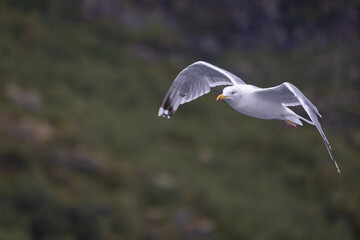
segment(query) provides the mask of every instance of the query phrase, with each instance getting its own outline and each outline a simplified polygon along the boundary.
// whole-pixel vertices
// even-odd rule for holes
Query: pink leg
[[[283,120],[283,122],[284,124],[294,128],[297,128],[297,125],[293,122],[289,120]]]

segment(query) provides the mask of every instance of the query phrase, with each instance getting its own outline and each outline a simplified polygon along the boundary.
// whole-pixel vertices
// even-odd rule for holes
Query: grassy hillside
[[[156,22],[150,30],[134,31],[118,25],[94,21],[59,21],[36,11],[26,12],[5,7],[0,12],[0,237],[6,239],[237,239],[357,239],[360,235],[359,148],[360,144],[359,113],[359,46],[347,44],[313,50],[311,46],[284,52],[262,50],[234,51],[230,48],[215,56],[204,58],[183,47],[178,31],[169,29],[166,23]],[[189,104],[182,106],[171,120],[156,117],[163,96],[179,71],[187,65],[199,59],[207,60],[239,75],[244,81],[265,87],[289,81],[298,86],[318,107],[324,118],[322,122],[343,174],[338,175],[315,128],[309,125],[293,129],[284,126],[278,121],[266,121],[253,119],[240,115],[224,103],[214,101],[221,88]],[[161,46],[165,43],[172,48],[171,52]]]

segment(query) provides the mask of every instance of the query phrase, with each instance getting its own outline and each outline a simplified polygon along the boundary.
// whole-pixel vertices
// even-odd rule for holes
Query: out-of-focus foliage
[[[228,239],[358,239],[360,235],[360,193],[359,189],[360,105],[360,52],[358,41],[359,7],[355,2],[303,1],[262,1],[259,6],[250,1],[227,1],[224,11],[215,1],[84,1],[67,0],[7,1],[0,3],[0,239],[9,239]],[[298,86],[318,107],[324,118],[322,122],[343,174],[338,175],[315,128],[308,125],[295,130],[284,126],[278,121],[263,121],[242,116],[224,103],[215,102],[216,94],[212,93],[182,107],[171,120],[157,118],[157,110],[164,94],[178,72],[187,65],[201,58],[232,71],[249,83],[266,87],[289,81]],[[298,32],[290,38],[263,45],[261,38],[272,40],[271,32],[260,32],[266,28]],[[344,37],[326,36],[337,25]],[[253,26],[248,20],[258,20]],[[263,19],[257,15],[273,16]],[[247,11],[237,13],[243,7]]]

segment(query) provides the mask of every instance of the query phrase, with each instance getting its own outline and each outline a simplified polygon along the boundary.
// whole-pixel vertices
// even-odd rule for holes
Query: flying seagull
[[[277,119],[292,127],[303,126],[301,120],[316,127],[323,139],[328,152],[337,169],[338,173],[341,173],[339,168],[331,152],[331,147],[324,133],[318,120],[318,116],[322,117],[314,104],[309,101],[299,89],[289,82],[285,82],[277,86],[268,88],[261,88],[246,83],[238,77],[227,71],[204,61],[199,61],[190,65],[180,72],[166,94],[157,115],[169,118],[174,114],[180,105],[191,101],[209,92],[211,87],[223,85],[231,85],[224,88],[222,94],[217,97],[217,100],[225,100],[232,108],[241,113],[248,116],[260,119]],[[290,106],[302,106],[312,121],[300,116],[288,108]]]

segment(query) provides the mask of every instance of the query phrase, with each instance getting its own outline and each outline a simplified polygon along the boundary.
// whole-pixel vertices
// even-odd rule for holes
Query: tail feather
[[[303,123],[299,120],[301,119],[295,117],[290,119],[289,120],[297,124],[298,125],[303,126]]]
[[[301,120],[309,124],[313,125],[315,124],[311,121],[297,114],[293,111],[291,109],[287,108],[288,112],[289,112],[290,116],[288,116],[288,120],[289,120],[301,126],[303,126],[303,123],[299,120]]]
[[[308,123],[309,124],[313,125],[315,124],[311,121],[305,118],[298,115],[296,116],[300,117],[298,118]]]

